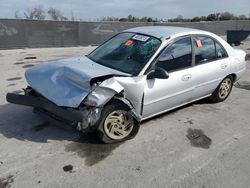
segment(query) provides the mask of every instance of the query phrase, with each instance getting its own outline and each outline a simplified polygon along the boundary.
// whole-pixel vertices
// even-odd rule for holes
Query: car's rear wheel
[[[102,142],[107,143],[113,143],[120,142],[133,138],[137,133],[139,129],[139,124],[134,118],[128,111],[129,109],[125,105],[121,104],[112,104],[104,107],[102,114],[102,119],[97,129],[99,133],[99,137]]]
[[[215,102],[221,102],[227,99],[227,98],[231,92],[233,85],[233,77],[231,76],[227,76],[227,77],[223,79],[223,80],[214,92],[211,97],[211,100]]]

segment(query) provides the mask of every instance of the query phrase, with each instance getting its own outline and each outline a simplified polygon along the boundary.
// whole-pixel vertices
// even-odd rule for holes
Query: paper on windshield
[[[145,42],[151,37],[140,35],[136,34],[138,35],[133,36],[133,38],[132,39],[144,42]]]

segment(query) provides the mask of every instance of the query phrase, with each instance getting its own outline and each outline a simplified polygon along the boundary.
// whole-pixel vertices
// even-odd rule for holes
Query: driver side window
[[[192,65],[192,48],[191,39],[190,37],[186,37],[179,40],[174,43],[169,47],[168,47],[163,51],[158,60],[156,64],[156,66],[160,67],[164,69],[168,72],[171,72],[179,70],[193,66]]]

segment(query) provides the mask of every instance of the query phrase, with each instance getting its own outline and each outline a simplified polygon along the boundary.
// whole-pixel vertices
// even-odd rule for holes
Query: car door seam
[[[192,91],[196,88],[194,87],[190,88],[189,88],[185,90],[174,94],[159,98],[160,99],[156,99],[144,104],[146,106],[154,103],[168,99],[182,94]]]
[[[221,78],[207,82],[197,85],[195,88],[203,87],[203,86],[215,83],[216,82],[220,81],[225,77]]]

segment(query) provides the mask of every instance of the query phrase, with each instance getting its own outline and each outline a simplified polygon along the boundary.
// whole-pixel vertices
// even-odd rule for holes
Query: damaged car
[[[7,93],[7,102],[34,107],[34,111],[53,121],[72,126],[81,132],[98,131],[100,140],[106,143],[112,143],[124,141],[133,138],[138,132],[141,121],[155,116],[192,102],[205,98],[209,98],[215,102],[224,101],[229,95],[235,82],[241,77],[246,68],[246,52],[231,47],[231,46],[218,36],[212,33],[195,29],[161,26],[154,26],[150,27],[140,27],[126,30],[116,35],[101,45],[88,55],[48,62],[37,65],[26,71],[25,75],[28,85],[24,95]]]

